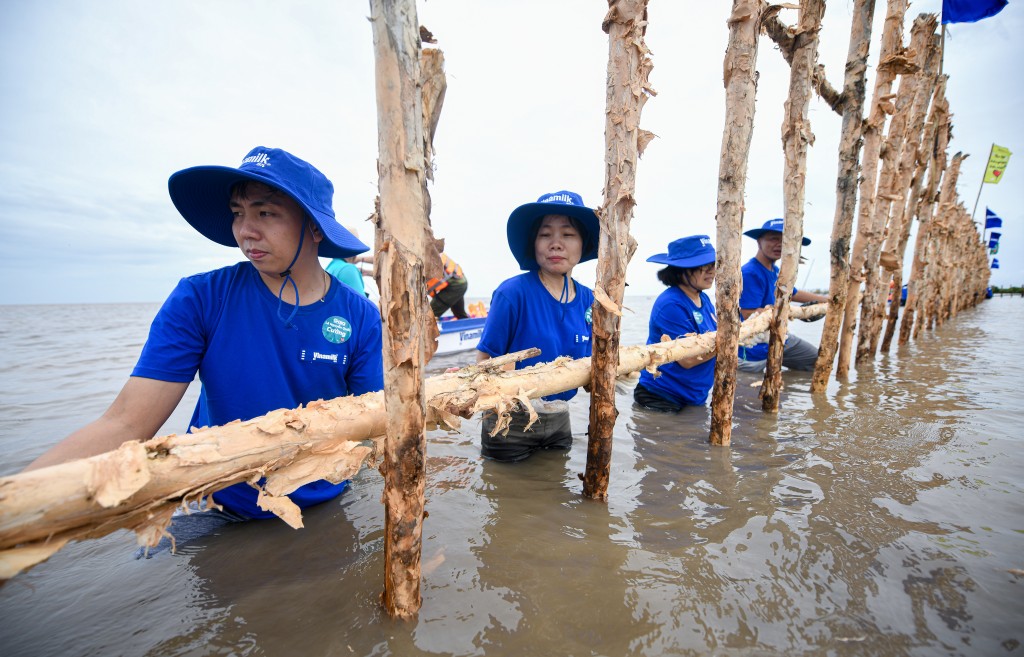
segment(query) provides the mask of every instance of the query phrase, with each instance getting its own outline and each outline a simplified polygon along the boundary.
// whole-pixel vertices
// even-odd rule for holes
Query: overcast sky
[[[166,178],[177,169],[203,164],[235,165],[256,144],[284,148],[317,165],[336,184],[335,209],[343,223],[358,226],[367,242],[376,183],[377,140],[372,39],[368,1],[179,0],[157,3],[128,0],[0,2],[0,278],[0,303],[61,303],[161,301],[182,276],[237,262],[241,253],[206,241],[180,218],[167,196]],[[488,298],[497,283],[519,272],[505,242],[505,224],[511,209],[551,190],[574,189],[593,207],[599,206],[604,182],[603,141],[608,38],[599,28],[608,4],[598,0],[474,1],[426,0],[419,3],[419,21],[433,32],[446,56],[448,87],[438,132],[432,220],[436,236],[447,238],[447,252],[463,265],[470,282],[469,296]],[[715,232],[716,190],[724,108],[722,69],[730,1],[651,0],[647,43],[653,54],[652,86],[659,92],[644,108],[642,126],[658,135],[640,162],[632,231],[640,246],[629,268],[629,293],[657,294],[656,266],[643,261],[679,236]],[[959,183],[960,199],[972,210],[992,142],[1015,151],[1001,185],[984,185],[976,220],[989,205],[1005,220],[995,284],[1024,284],[1024,84],[1017,68],[1024,60],[1024,3],[1014,1],[1000,15],[977,24],[951,25],[944,58],[955,130],[950,152],[969,152]],[[760,81],[747,194],[745,229],[782,214],[782,161],[780,131],[789,70],[769,39],[762,37],[759,58]],[[833,218],[840,118],[818,99],[810,107],[815,142],[809,159],[805,234],[813,240],[797,282],[800,287],[828,287],[828,238]],[[820,56],[832,84],[839,88],[846,56],[852,1],[831,0],[826,14]],[[870,63],[875,64],[885,2],[879,0]],[[914,2],[907,23],[920,12],[938,12],[941,0]],[[593,264],[577,267],[576,278],[593,285]],[[754,255],[754,241],[745,238],[745,256]],[[782,20],[793,23],[795,11],[783,11]]]

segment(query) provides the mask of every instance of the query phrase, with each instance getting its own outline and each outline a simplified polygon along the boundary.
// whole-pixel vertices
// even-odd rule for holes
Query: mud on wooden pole
[[[850,274],[836,365],[836,378],[843,381],[848,377],[858,313],[861,300],[861,285],[864,279],[867,243],[874,237],[871,220],[874,207],[880,149],[892,85],[898,72],[905,66],[906,60],[903,50],[903,25],[909,0],[889,0],[881,40],[879,56],[869,115],[863,126],[863,145],[861,175],[858,192],[860,205],[857,215],[857,231],[850,259]]]
[[[427,307],[424,289],[424,260],[428,243],[432,243],[426,218],[423,191],[425,172],[423,113],[420,80],[420,37],[414,0],[370,0],[375,59],[379,157],[378,162],[380,202],[377,237],[380,247],[375,265],[381,296],[380,302],[384,333],[384,393],[387,416],[387,435],[384,452],[385,564],[384,607],[391,616],[403,618],[413,617],[421,607],[420,569],[425,473],[425,408],[423,367],[426,361],[426,328],[434,320]]]
[[[782,253],[774,307],[775,313],[769,329],[769,347],[763,384],[760,393],[763,411],[778,413],[783,349],[786,337],[790,299],[796,278],[803,228],[807,148],[813,140],[808,114],[808,110],[813,90],[812,76],[816,63],[821,23],[825,8],[825,0],[804,0],[801,5],[799,21],[794,36],[794,44],[789,91],[782,130],[782,138],[785,157],[783,188],[785,221],[783,231]]]
[[[612,449],[612,436],[617,413],[615,406],[615,384],[620,336],[619,328],[627,265],[637,247],[628,231],[635,204],[635,181],[638,158],[653,135],[639,128],[642,109],[649,95],[654,95],[648,80],[652,65],[644,40],[647,17],[647,0],[609,0],[609,9],[601,27],[609,36],[609,54],[607,80],[605,140],[606,144],[604,201],[599,212],[601,231],[592,323],[593,334],[591,399],[587,463],[583,481],[583,494],[590,498],[606,501]]]
[[[739,299],[742,280],[740,271],[741,237],[744,208],[744,194],[755,110],[758,40],[764,6],[762,0],[733,0],[732,12],[728,20],[729,38],[724,63],[724,84],[726,92],[726,109],[720,159],[716,216],[717,230],[716,306],[719,322],[716,340],[716,361],[712,397],[709,441],[716,445],[730,445],[731,439],[740,325]]]
[[[838,336],[846,303],[850,274],[850,244],[857,199],[857,182],[860,169],[859,157],[862,143],[863,113],[866,90],[866,73],[876,0],[856,0],[853,8],[852,23],[842,96],[843,115],[839,151],[839,169],[836,186],[837,199],[830,245],[830,263],[829,309],[825,317],[819,349],[810,387],[812,393],[825,393],[838,347]]]

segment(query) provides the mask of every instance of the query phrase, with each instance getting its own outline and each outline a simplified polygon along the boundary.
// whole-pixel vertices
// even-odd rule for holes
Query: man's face
[[[233,216],[232,231],[237,244],[250,262],[262,273],[276,275],[286,270],[295,256],[304,222],[304,213],[301,207],[294,199],[268,186],[257,183],[249,183],[245,188],[244,196],[236,193],[229,202]],[[303,253],[299,258],[316,257],[316,245],[321,239],[310,234],[305,235],[303,242]]]
[[[757,240],[759,252],[769,261],[774,262],[781,258],[783,237],[781,233],[772,231],[765,233]]]

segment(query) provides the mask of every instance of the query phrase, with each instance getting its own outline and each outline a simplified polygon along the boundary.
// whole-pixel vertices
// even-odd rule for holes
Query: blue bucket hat
[[[709,237],[705,235],[695,235],[675,240],[668,245],[668,252],[654,255],[647,258],[647,262],[659,263],[681,268],[691,268],[703,266],[715,262],[716,258],[716,252]]]
[[[600,224],[595,210],[586,207],[580,195],[570,191],[563,190],[539,196],[537,202],[520,205],[510,215],[507,224],[507,236],[510,249],[522,270],[532,271],[540,269],[535,254],[535,240],[540,221],[546,215],[563,215],[578,220],[583,228],[582,240],[583,245],[580,263],[597,258],[600,229]]]
[[[765,232],[776,232],[783,233],[784,220],[781,218],[775,218],[767,221],[759,228],[748,230],[742,234],[758,240]],[[808,237],[802,237],[802,245],[806,246],[812,243]]]
[[[318,247],[318,256],[333,258],[347,258],[368,251],[369,247],[355,237],[336,220],[332,205],[334,187],[329,179],[309,163],[283,150],[259,146],[250,151],[237,168],[211,165],[193,167],[173,173],[168,182],[169,192],[173,203],[183,217],[200,233],[214,242],[227,246],[237,246],[232,231],[232,213],[229,205],[232,185],[244,181],[258,182],[282,191],[299,203],[324,236]]]

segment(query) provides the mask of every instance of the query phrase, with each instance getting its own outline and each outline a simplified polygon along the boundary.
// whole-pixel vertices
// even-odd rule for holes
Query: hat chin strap
[[[277,316],[285,325],[285,329],[295,328],[292,321],[297,313],[299,305],[299,292],[296,283],[291,275],[291,269],[297,261],[301,253],[308,218],[304,216],[303,222],[300,228],[300,240],[295,255],[285,271],[277,274],[284,279],[278,293],[278,299]],[[285,287],[290,283],[294,292],[295,302],[289,315],[285,318],[282,313],[283,299],[283,294]]]

